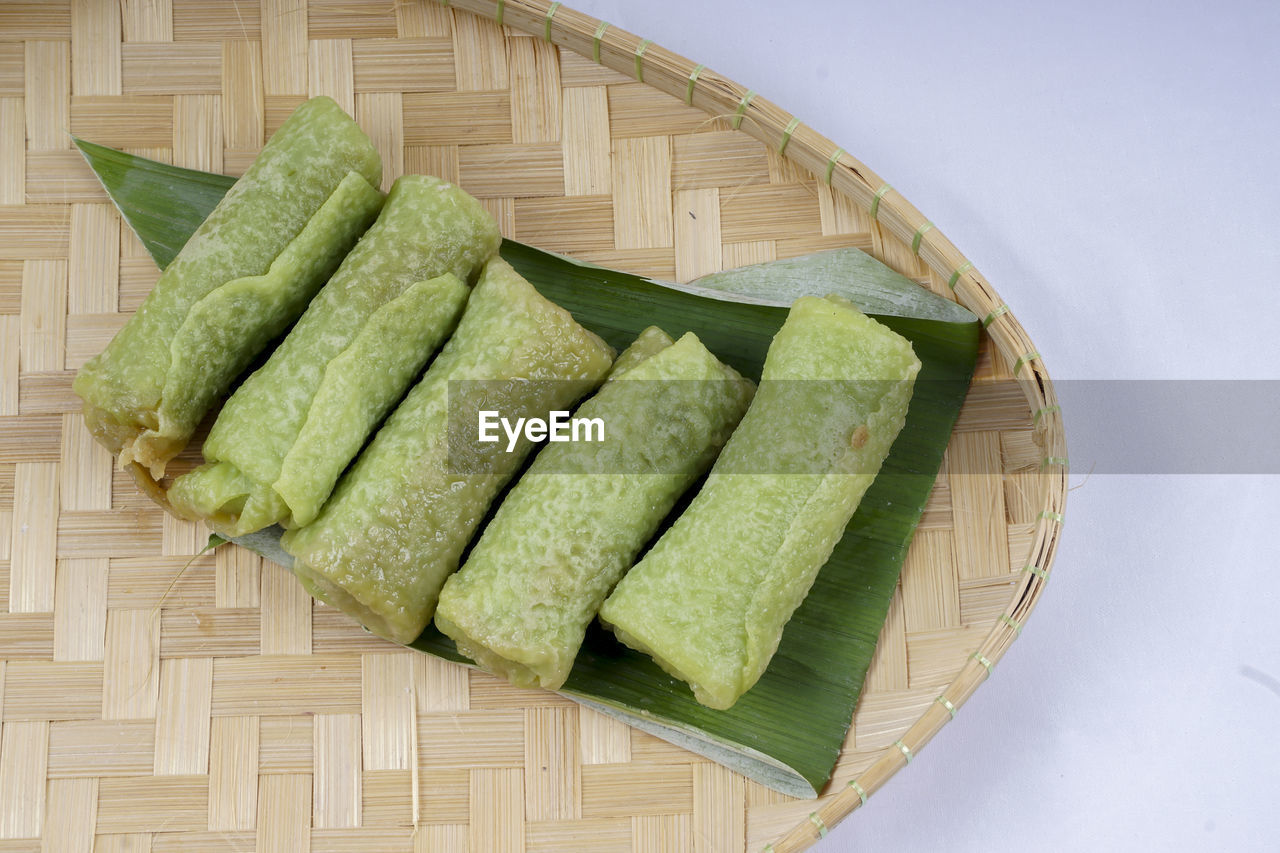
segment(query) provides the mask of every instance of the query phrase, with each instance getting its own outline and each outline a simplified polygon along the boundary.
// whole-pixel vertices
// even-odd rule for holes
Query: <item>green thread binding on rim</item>
[[[1029,565],[1024,567],[1023,571],[1035,575],[1043,580],[1047,580],[1049,575],[1049,571],[1034,565]]]
[[[1041,358],[1039,351],[1033,351],[1019,357],[1015,362],[1012,369],[1012,373],[1016,376],[1022,367],[1029,365],[1032,360]]]
[[[841,147],[837,147],[829,159],[827,165],[825,179],[826,185],[830,186],[832,182],[833,172],[839,158],[846,151]]]
[[[784,154],[793,133],[800,121],[797,117],[793,117],[789,122],[784,130],[778,151],[780,157]]]
[[[912,253],[918,256],[923,235],[934,228],[932,221],[925,221],[914,234],[911,244]]]
[[[1048,406],[1046,406],[1034,413],[1033,418],[1033,425],[1038,425],[1040,419],[1043,415],[1061,411],[1060,405],[1055,404]]]
[[[700,74],[706,67],[702,64],[697,64],[688,77],[688,82],[686,87],[685,100],[686,105],[692,106],[692,99],[694,88]]]
[[[1023,627],[1021,623],[1011,617],[1007,614],[1002,614],[1000,621],[1014,629],[1016,636],[1020,636],[1021,631]]]
[[[505,0],[497,0],[497,12],[495,20],[498,26],[503,26],[505,10]]]
[[[953,272],[948,282],[948,288],[954,291],[958,281],[961,276],[973,268],[973,263],[966,261]]]
[[[893,744],[904,756],[907,764],[910,764],[913,758],[912,752],[900,738]]]
[[[985,668],[989,676],[991,673],[994,665],[993,662],[979,652],[975,651],[970,657]]]
[[[1069,467],[1068,459],[1065,457],[1046,457],[1041,461],[1040,468],[1041,471],[1050,466],[1056,466]]]
[[[1046,519],[1062,523],[1064,519],[1063,514],[1058,512],[1054,512],[1046,510],[1041,512],[1038,517],[1041,519]]]
[[[952,702],[943,695],[939,695],[935,700],[935,702],[940,704],[949,712],[951,719],[955,719],[958,709]]]
[[[634,57],[634,64],[635,74],[637,81],[643,83],[643,56],[646,49],[652,42],[648,39],[641,39],[635,51]]]
[[[739,129],[749,103],[754,97],[756,93],[754,90],[748,90],[741,98],[731,125],[734,130]]]
[[[878,190],[873,197],[869,212],[870,217],[875,222],[878,218],[878,209],[883,196],[893,188],[887,182]]]
[[[597,64],[601,64],[601,39],[605,32],[611,25],[609,22],[601,21],[594,34],[593,41],[593,59]]]
[[[548,42],[552,42],[551,33],[553,16],[561,5],[561,2],[553,2],[548,9],[545,16],[544,25],[544,40]]]
[[[817,828],[819,838],[825,838],[829,831],[825,824],[815,811],[809,814],[809,821]]]
[[[1010,310],[1007,304],[1002,304],[985,317],[982,322],[982,326],[984,329],[988,328],[995,319],[1005,314]]]
[[[861,805],[865,805],[867,801],[868,796],[864,788],[855,779],[848,782],[848,787],[852,788],[860,797]]]

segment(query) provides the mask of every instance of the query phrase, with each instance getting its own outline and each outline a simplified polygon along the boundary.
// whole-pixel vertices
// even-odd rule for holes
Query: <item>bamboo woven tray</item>
[[[0,4],[0,696],[0,850],[380,850],[799,850],[814,842],[910,760],[991,672],[1043,591],[1060,530],[1067,481],[1062,423],[1048,375],[1028,336],[980,273],[911,204],[842,149],[749,90],[620,29],[542,0],[419,2],[403,0],[270,0],[255,4],[90,1]],[[389,181],[404,171],[441,174],[485,200],[509,237],[629,271],[682,281],[722,268],[852,244],[977,313],[987,327],[976,378],[912,549],[835,776],[820,800],[791,800],[698,757],[548,693],[513,689],[495,678],[377,641],[337,611],[312,602],[286,571],[236,547],[197,557],[208,532],[161,513],[87,436],[70,385],[74,370],[106,343],[155,282],[156,269],[72,149],[66,132],[207,171],[239,172],[297,103],[315,93],[335,97],[377,141]]]

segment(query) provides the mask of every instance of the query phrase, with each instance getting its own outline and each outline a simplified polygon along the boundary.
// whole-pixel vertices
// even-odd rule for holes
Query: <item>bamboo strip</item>
[[[383,190],[389,190],[394,180],[405,173],[403,101],[401,92],[375,92],[355,95],[355,116],[358,122],[371,137],[382,159]]]
[[[522,770],[513,768],[476,768],[471,773],[471,806],[468,825],[468,839],[471,850],[520,853],[525,849],[521,804]]]
[[[959,587],[952,532],[948,530],[918,530],[902,572],[902,595],[906,631],[911,632],[940,629],[957,628],[961,622],[958,592]]]
[[[64,365],[65,335],[65,322],[67,307],[67,262],[60,260],[29,260],[24,264],[22,290],[19,370],[26,372],[61,370]]]
[[[96,778],[82,779],[51,779],[48,784],[47,799],[47,812],[44,829],[42,833],[43,849],[65,853],[93,853],[98,793],[98,782]]]
[[[466,14],[454,14],[452,20],[453,49],[456,60],[456,84],[458,92],[489,92],[508,89],[507,47],[502,36],[502,30],[493,23],[480,17]]]
[[[69,147],[65,133],[70,126],[69,108],[71,91],[70,44],[66,41],[37,41],[29,40],[25,42],[24,69],[25,74],[24,101],[28,150],[60,150]]]
[[[23,66],[24,44],[20,41],[6,41],[0,43],[0,97],[7,98],[22,98],[24,94],[24,70]]]
[[[34,721],[50,721],[99,718],[102,706],[103,664],[96,662],[52,662],[42,661],[11,661],[5,667],[4,718],[6,724],[11,720]]]
[[[731,130],[710,130],[672,136],[672,179],[675,190],[690,189],[731,188],[768,182],[767,167],[769,160],[764,146]]]
[[[614,207],[614,242],[617,249],[663,248],[672,246],[671,154],[668,137],[614,138],[612,159],[612,187]]]
[[[313,749],[314,745],[313,716],[282,715],[278,716],[265,716],[260,719],[260,749],[259,766],[262,773],[310,773],[313,767]]]
[[[65,310],[70,314],[102,314],[114,312],[118,301],[120,221],[114,209],[108,204],[73,204],[71,208],[68,304]]]
[[[0,839],[37,838],[44,821],[49,723],[44,721],[5,722],[0,740]]]
[[[412,774],[407,770],[370,770],[366,768],[362,775],[361,788],[362,792],[361,813],[362,826],[369,830],[378,827],[411,827],[413,823]],[[465,801],[462,809],[464,821],[466,808]]]
[[[155,719],[159,684],[160,614],[156,610],[117,609],[108,611],[104,649],[102,714],[103,720],[124,719]]]
[[[21,316],[17,314],[0,314],[0,424],[4,424],[7,419],[18,414],[19,398]],[[0,460],[5,458],[4,452],[0,449]],[[0,442],[4,434],[0,433]]]
[[[691,818],[692,850],[696,853],[711,853],[715,851],[740,850],[745,847],[746,806],[745,799],[745,778],[721,766],[708,763],[699,763],[693,767],[693,804]]]
[[[777,243],[773,240],[759,240],[755,241],[727,242],[722,245],[722,269],[733,269],[737,267],[768,262],[777,259]]]
[[[397,32],[401,39],[428,37],[438,37],[449,38],[452,33],[452,12],[446,4],[414,3],[395,3],[395,11]]]
[[[259,745],[259,719],[250,715],[211,718],[210,737],[207,828],[212,831],[252,830],[257,825]]]
[[[580,765],[626,763],[632,760],[630,729],[620,721],[585,707],[580,707],[578,724]]]
[[[362,654],[362,691],[361,710],[363,765],[366,770],[407,770],[411,767],[413,746],[410,739],[416,706],[413,691],[413,668],[411,654]]]
[[[310,777],[303,775],[265,775],[260,778],[257,831],[257,850],[310,850]]]
[[[257,150],[264,142],[264,75],[261,44],[256,41],[229,41],[223,41],[221,63],[222,123],[225,144],[228,149]]]
[[[410,657],[413,671],[412,681],[415,693],[416,713],[421,714],[436,712],[465,711],[470,708],[469,673],[466,668],[434,657],[414,655]]]
[[[216,552],[216,565],[215,606],[220,608],[257,607],[260,600],[261,574],[262,558],[246,549],[232,548],[219,548]]]
[[[464,715],[445,713],[420,714],[417,724],[418,738],[417,753],[424,772],[434,772],[438,769],[465,769],[513,767],[521,765],[524,754],[524,717],[521,711],[472,711]]]
[[[262,39],[262,29],[261,18],[281,13],[278,6],[258,3],[209,3],[202,0],[171,0],[173,11],[173,41],[195,43],[231,39],[250,41]]]
[[[308,0],[308,35],[312,38],[325,38],[343,36],[373,39],[394,37],[397,33],[397,20],[393,5],[379,0]]]
[[[414,853],[428,853],[439,850],[455,850],[461,853],[467,853],[469,840],[468,826],[464,824],[424,826],[417,831],[415,838]]]
[[[456,90],[455,68],[452,39],[436,37],[432,38],[402,38],[394,40],[357,40],[352,43],[354,86],[357,95],[376,92],[402,94],[406,92],[451,92]],[[410,8],[410,4],[397,4],[397,8]]]
[[[173,40],[173,13],[172,0],[122,0],[122,13],[123,37],[125,42],[169,42]]]
[[[141,558],[113,557],[109,562],[107,597],[107,608],[115,609],[131,607],[156,609],[162,607],[179,611],[214,606],[214,580],[210,571],[214,564],[214,556],[206,554],[198,557],[165,557],[150,556]],[[162,636],[161,651],[163,656],[170,637]]]
[[[11,540],[9,610],[14,613],[52,612],[54,602],[54,586],[58,516],[58,475],[56,463],[18,463],[15,468],[14,503]]]
[[[581,817],[581,806],[578,795],[580,790],[577,720],[577,709],[567,707],[525,708],[524,781],[524,812],[526,820],[566,820]]]
[[[300,95],[309,92],[308,78],[307,0],[261,0],[261,31],[264,90],[267,95]]]
[[[173,161],[175,165],[218,173],[223,170],[223,140],[221,98],[215,85],[213,94],[189,94],[175,95],[173,99]]]
[[[72,91],[74,95],[120,95],[122,91],[121,72],[121,45],[122,25],[119,3],[102,3],[95,0],[71,0],[71,48],[77,59],[72,65]]]
[[[459,184],[474,196],[483,199],[544,196],[561,197],[564,193],[563,153],[560,146],[554,142],[522,145],[503,144],[462,146],[459,150]]]
[[[21,97],[0,97],[0,205],[19,205],[25,201],[26,183],[25,171],[26,155],[24,147],[25,131],[24,103]]]
[[[585,765],[581,768],[582,814],[584,818],[607,818],[690,813],[693,807],[693,778],[691,766],[687,764],[651,765],[634,762],[625,765],[615,764]]]
[[[261,655],[308,655],[312,652],[311,630],[312,600],[290,572],[265,560],[261,572],[261,593],[260,602],[261,624]]]
[[[57,722],[50,724],[48,770],[49,778],[125,777],[146,775],[152,771],[155,749],[155,726],[147,720],[108,721],[97,720]]]
[[[215,658],[212,711],[216,715],[257,714],[358,713],[360,700],[359,661],[344,656],[311,654],[300,656],[243,657]]]
[[[0,463],[31,462],[56,462],[59,457],[58,439],[60,418],[55,416],[0,417]]]
[[[565,89],[562,93],[561,115],[563,124],[561,132],[565,196],[590,196],[609,192],[611,183],[609,127],[607,93],[603,86]]]
[[[31,659],[48,659],[52,653],[54,642],[53,618],[49,613],[2,613],[0,617],[0,640],[9,651],[8,660]]]
[[[949,480],[953,506],[956,554],[959,578],[963,580],[1005,575],[1010,568],[1004,529],[1006,521],[1003,490],[999,473],[1001,464],[999,434],[991,431],[978,432],[957,432],[948,450]]]
[[[677,189],[674,194],[673,208],[676,281],[687,282],[706,274],[719,271],[722,263],[720,216],[720,191],[716,188],[704,189]]]
[[[328,39],[308,41],[308,96],[326,95],[332,98],[349,114],[355,114],[353,57],[351,39]]]
[[[510,95],[505,91],[485,91],[470,93],[405,93],[403,100],[404,106],[405,142],[409,145],[472,145],[490,143],[512,143]]]
[[[609,194],[585,196],[568,196],[564,198],[517,198],[515,202],[515,237],[520,240],[547,250],[577,255],[597,251],[605,252],[612,251],[614,242],[613,203]]]
[[[361,801],[361,722],[359,714],[321,714],[314,718],[314,758],[312,822],[317,828],[360,827]]]
[[[215,43],[205,44],[177,43],[125,43],[122,48],[121,59],[123,90],[136,95],[214,95],[219,93],[223,74],[223,46]]]
[[[209,773],[210,717],[212,678],[212,658],[192,658],[163,660],[160,665],[160,682],[155,724],[155,753],[153,775],[196,775]]]
[[[98,833],[125,833],[152,832],[163,829],[168,832],[190,832],[204,829],[208,818],[208,779],[204,776],[142,776],[122,778],[103,778],[99,784],[97,827]]]
[[[559,142],[561,138],[561,90],[559,74],[558,52],[554,46],[537,39],[514,39],[509,42],[508,51],[512,113],[513,141],[518,144]]]
[[[631,821],[627,819],[599,819],[595,820],[555,821],[531,821],[526,824],[526,841],[528,853],[629,853],[633,850]]]
[[[672,815],[641,815],[632,817],[633,849],[637,853],[661,853],[672,850],[693,850],[692,823],[688,814],[674,814]]]
[[[431,769],[428,784],[420,786],[420,825],[443,824],[463,824],[467,822],[471,806],[471,771],[463,769],[452,769],[438,770]]]
[[[56,661],[103,661],[107,613],[108,561],[105,557],[85,559],[62,560],[57,563],[55,587],[52,658]]]

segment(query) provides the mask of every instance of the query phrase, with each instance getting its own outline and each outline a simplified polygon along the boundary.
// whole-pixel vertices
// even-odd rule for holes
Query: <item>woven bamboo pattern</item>
[[[855,157],[746,88],[627,32],[542,0],[266,0],[225,4],[183,0],[1,2],[0,12],[0,849],[19,851],[496,851],[803,850],[908,763],[989,675],[1043,592],[1060,531],[1067,482],[1062,422],[1042,358],[998,294],[937,228]],[[793,801],[710,762],[545,692],[531,691],[376,640],[335,610],[312,602],[287,571],[233,546],[202,554],[208,531],[164,515],[87,435],[70,387],[74,371],[105,344],[152,287],[158,271],[71,147],[67,132],[180,165],[237,174],[301,99],[327,93],[352,113],[380,147],[387,177],[426,171],[457,182],[484,201],[509,237],[606,265],[671,279],[838,246],[855,245],[987,320],[976,381],[913,546],[834,779],[819,801]]]

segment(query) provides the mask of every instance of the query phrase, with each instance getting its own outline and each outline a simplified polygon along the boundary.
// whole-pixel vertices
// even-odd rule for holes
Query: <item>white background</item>
[[[1054,379],[1280,379],[1277,310],[1280,306],[1280,4],[1273,2],[936,2],[730,2],[726,0],[573,0],[570,5],[651,39],[758,91],[835,140],[900,190],[972,260],[1009,304],[1037,345]],[[1022,635],[989,681],[912,764],[816,847],[820,851],[1274,851],[1280,847],[1280,552],[1280,477],[1088,474],[1092,450],[1072,442],[1072,484],[1064,538],[1048,589]],[[1125,412],[1102,412],[1079,392],[1066,400],[1066,427],[1102,419],[1124,431]],[[1236,425],[1222,422],[1206,442],[1231,442]]]

